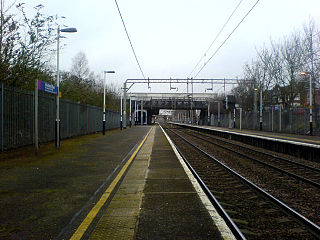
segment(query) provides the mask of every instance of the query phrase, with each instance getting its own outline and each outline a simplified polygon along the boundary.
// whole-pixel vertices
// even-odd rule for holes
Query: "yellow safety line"
[[[146,140],[150,133],[153,128],[153,126],[149,131],[146,136],[127,162],[126,163],[115,178],[107,189],[103,194],[99,200],[91,210],[72,236],[69,240],[80,240],[102,207],[108,199],[110,195],[119,181],[120,180],[132,161]]]

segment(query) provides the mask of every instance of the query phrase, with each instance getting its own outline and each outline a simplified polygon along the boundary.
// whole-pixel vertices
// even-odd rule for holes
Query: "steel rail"
[[[298,166],[306,168],[310,170],[312,170],[320,173],[320,169],[307,165],[290,160],[285,158],[268,153],[264,152],[254,149],[248,147],[248,148],[245,147],[234,143],[232,143],[222,139],[219,139],[219,141],[221,141],[231,145],[239,147],[245,149],[248,149],[254,152],[265,155],[266,156],[272,157]],[[205,134],[198,131],[196,132],[199,133],[204,136],[206,136],[213,139],[218,139],[211,136],[205,135]],[[195,131],[194,129],[193,131]]]
[[[193,147],[205,155],[213,160],[224,168],[228,171],[236,176],[246,183],[247,185],[251,187],[258,192],[264,197],[268,199],[279,207],[288,214],[295,218],[301,223],[311,230],[311,231],[315,236],[320,238],[320,226],[319,226],[296,211],[288,206],[284,203],[265,191],[258,186],[247,179],[214,157],[212,156],[208,153],[192,143],[179,134],[174,132],[175,131],[170,131],[172,132],[183,140],[191,146]]]

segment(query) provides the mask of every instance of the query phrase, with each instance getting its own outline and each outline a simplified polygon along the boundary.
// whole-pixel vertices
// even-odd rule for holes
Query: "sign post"
[[[40,80],[37,80],[35,83],[35,144],[36,152],[38,149],[38,90],[39,90],[50,93],[56,95],[58,96],[56,97],[60,97],[59,90],[60,89],[56,86]],[[56,145],[57,143],[59,147],[60,145],[60,132],[58,136],[56,134]]]

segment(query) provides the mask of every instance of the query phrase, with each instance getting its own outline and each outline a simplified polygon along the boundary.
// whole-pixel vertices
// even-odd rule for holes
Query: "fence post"
[[[220,103],[218,100],[218,126],[219,128],[221,124],[220,123]]]
[[[234,107],[233,116],[233,128],[236,128],[236,110]]]
[[[1,87],[1,97],[0,112],[1,116],[0,117],[0,126],[1,130],[0,132],[1,136],[0,138],[1,144],[1,151],[5,150],[4,149],[3,138],[4,140],[4,127],[3,129],[4,122],[3,124],[4,116],[4,85],[2,82]]]
[[[280,104],[279,111],[279,132],[281,132],[281,125],[282,119],[281,121],[282,108]]]
[[[242,130],[242,108],[240,108],[240,130]]]
[[[39,145],[38,144],[39,140],[38,135],[39,137],[38,124],[38,80],[35,80],[35,88],[34,93],[35,91],[34,98],[34,137],[35,151],[38,152]]]
[[[294,132],[293,131],[292,129],[293,119],[291,118],[293,118],[292,114],[293,116],[293,111],[290,107],[289,114],[289,119],[290,133]]]
[[[89,107],[90,106],[86,105],[87,119],[87,133],[86,134],[90,133],[89,132]]]
[[[67,108],[66,115],[66,131],[67,129],[66,133],[66,137],[69,138],[70,136],[70,123],[69,125],[70,117],[70,113],[71,115],[70,110],[70,105],[69,107],[70,103],[67,101],[63,102],[66,104],[66,110]]]
[[[80,104],[77,104],[78,112],[78,123],[77,126],[78,124],[77,132],[79,137],[80,133]]]
[[[272,106],[271,109],[271,132],[273,132],[274,128],[274,122],[273,124],[274,114],[273,116],[274,112],[273,113],[274,106]]]

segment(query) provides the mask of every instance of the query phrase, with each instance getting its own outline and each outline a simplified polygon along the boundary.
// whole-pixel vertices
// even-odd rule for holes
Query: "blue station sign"
[[[54,85],[38,80],[38,90],[44,91],[50,93],[57,95],[58,95],[58,87]]]

